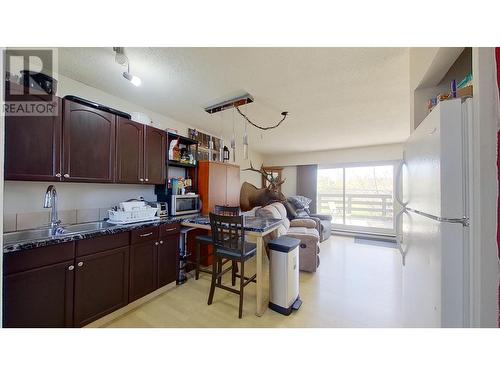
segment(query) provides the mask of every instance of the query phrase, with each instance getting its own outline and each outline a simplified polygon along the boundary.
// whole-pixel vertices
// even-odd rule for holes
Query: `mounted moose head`
[[[259,170],[253,168],[251,161],[250,163],[250,167],[243,170],[253,171],[262,175],[269,184],[264,188],[258,188],[248,182],[244,182],[241,187],[240,196],[240,207],[242,211],[248,211],[255,207],[267,205],[274,202],[282,202],[286,200],[286,197],[279,191],[279,187],[286,181],[273,178],[272,173],[267,172],[262,165]]]

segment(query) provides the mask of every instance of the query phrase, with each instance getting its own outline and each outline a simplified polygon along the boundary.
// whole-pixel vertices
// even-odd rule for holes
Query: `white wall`
[[[282,178],[286,180],[285,181],[282,186],[282,193],[287,197],[291,196],[296,195],[297,179],[297,170],[296,166],[286,166],[285,168],[284,166],[282,173]]]
[[[288,154],[264,155],[265,165],[274,166],[290,166],[315,164],[322,165],[329,165],[345,163],[383,161],[402,160],[403,144],[391,144],[387,145],[364,147],[311,152]]]
[[[297,165],[317,164],[320,165],[336,165],[340,164],[389,161],[402,160],[403,144],[393,144],[388,145],[366,147],[343,149],[295,154],[264,155],[265,165],[270,166],[284,166],[282,175],[286,180],[282,187],[282,191],[285,196],[296,195],[297,177]]]
[[[155,200],[154,186],[135,185],[75,183],[55,183],[59,196],[59,209],[87,208],[99,208],[112,206],[123,200],[135,197],[142,196],[146,199]],[[187,135],[187,129],[191,126],[147,109],[62,75],[58,75],[58,96],[73,95],[82,97],[127,112],[142,112],[148,115],[153,121],[153,126],[164,129],[171,128],[178,130],[180,135]],[[42,200],[48,183],[25,182],[19,181],[8,181],[4,188],[5,202],[4,213],[11,213],[42,211]],[[253,172],[241,172],[241,182],[246,180],[260,187],[260,176]],[[237,144],[236,164],[240,164],[242,169],[248,167],[248,161],[242,160],[242,150]],[[254,165],[260,165],[262,161],[262,155],[250,151],[249,156]]]
[[[472,297],[471,304],[473,308],[472,315],[472,325],[478,327],[498,327],[498,287],[499,273],[498,250],[496,240],[497,223],[498,177],[496,161],[497,157],[497,131],[500,124],[499,115],[494,48],[473,48],[474,111],[473,160],[473,194],[471,215],[472,253],[471,263],[472,279],[471,285]]]

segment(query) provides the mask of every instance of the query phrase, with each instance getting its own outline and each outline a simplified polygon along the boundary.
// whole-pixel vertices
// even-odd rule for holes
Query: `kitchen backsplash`
[[[30,229],[49,225],[50,215],[50,208],[44,211],[13,213],[5,213],[3,220],[4,226],[3,228],[4,232],[10,232],[18,230]],[[87,208],[81,209],[59,210],[58,215],[62,225],[66,225],[78,223],[82,223],[102,220],[108,217],[109,206],[104,208]]]

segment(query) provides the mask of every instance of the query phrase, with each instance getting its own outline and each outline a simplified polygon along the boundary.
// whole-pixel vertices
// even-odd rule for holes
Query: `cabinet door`
[[[226,205],[226,166],[221,163],[210,163],[209,168],[209,203],[208,207],[203,206],[203,213],[208,215],[208,212],[213,212],[215,205]],[[209,209],[205,212],[205,208]]]
[[[240,206],[240,188],[241,190],[240,181],[240,170],[238,166],[227,165],[226,184],[226,205],[231,206]]]
[[[61,165],[61,138],[62,116],[62,101],[57,97],[57,108],[54,116],[5,116],[5,179],[10,180],[55,181],[60,181]],[[30,96],[24,96],[23,99],[28,101]],[[31,97],[33,101],[40,100],[35,97]]]
[[[129,246],[119,248],[102,252],[87,256],[76,258],[75,277],[74,322],[75,327],[81,327],[107,314],[124,306],[128,303],[129,263]]]
[[[64,100],[63,135],[63,181],[113,182],[114,165],[115,129],[115,116],[109,113],[66,100]]]
[[[121,183],[141,183],[144,179],[144,125],[122,118],[118,118],[116,133],[116,182]]]
[[[129,303],[148,294],[155,290],[157,285],[157,257],[158,241],[156,241],[133,244],[130,249],[130,276]]]
[[[177,269],[179,249],[179,233],[160,238],[160,243],[158,247],[158,288],[177,280]]]
[[[13,328],[50,328],[71,327],[73,323],[73,293],[74,271],[73,261],[67,261],[22,272],[12,274],[4,277],[3,296],[3,326]]]
[[[145,182],[149,184],[164,184],[166,179],[166,140],[165,131],[150,126],[146,126],[145,147]]]

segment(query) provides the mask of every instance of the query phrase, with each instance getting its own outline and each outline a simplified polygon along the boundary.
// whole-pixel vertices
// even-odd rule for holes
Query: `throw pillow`
[[[292,196],[288,198],[288,200],[291,204],[295,206],[296,209],[305,209],[308,213],[309,211],[309,206],[312,201],[312,199],[302,196]]]
[[[297,215],[296,211],[294,207],[290,202],[286,201],[284,201],[283,204],[286,210],[288,219],[291,220],[295,219]]]

